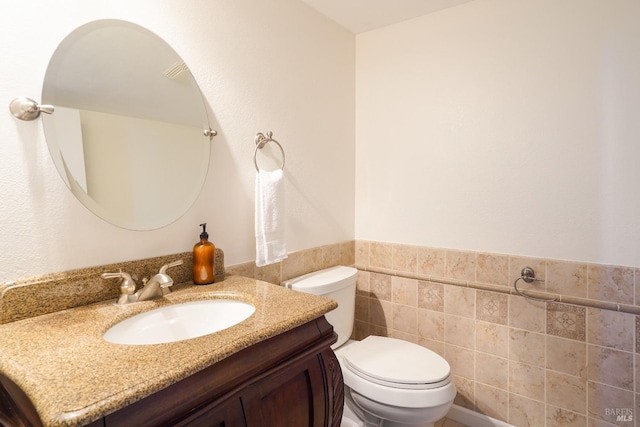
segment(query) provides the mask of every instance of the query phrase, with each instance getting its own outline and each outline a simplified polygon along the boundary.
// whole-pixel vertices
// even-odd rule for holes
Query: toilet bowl
[[[456,392],[451,376],[450,367],[446,360],[431,350],[413,343],[389,337],[369,336],[361,341],[349,340],[353,329],[357,269],[350,267],[339,266],[319,271],[283,282],[287,288],[328,297],[338,301],[338,308],[324,315],[338,335],[338,340],[332,347],[340,362],[345,386],[345,405],[342,426],[349,427],[429,427],[446,415],[452,405]]]

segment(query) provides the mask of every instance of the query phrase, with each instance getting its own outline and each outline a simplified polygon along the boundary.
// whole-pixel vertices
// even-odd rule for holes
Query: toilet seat
[[[443,387],[451,381],[449,364],[439,355],[428,349],[413,343],[388,337],[371,336],[349,346],[342,354],[344,366],[361,378],[386,387],[409,390],[423,390]]]
[[[354,393],[383,404],[401,408],[420,408],[451,404],[456,394],[455,387],[451,377],[449,365],[438,355],[423,347],[400,340],[384,337],[370,336],[361,341],[350,341],[336,351],[342,369],[345,387]],[[396,378],[383,369],[379,371],[373,368],[374,364],[367,361],[385,360],[391,354],[397,354],[393,349],[398,344],[398,348],[409,349],[406,353],[418,358],[425,357],[429,361],[435,361],[443,370],[436,369],[436,375],[428,377],[421,375],[411,377],[400,375]],[[431,362],[424,363],[425,359],[406,367],[411,373],[415,367],[415,372],[419,372],[423,369],[427,370]],[[388,366],[410,365],[403,360],[405,356],[400,353],[394,363],[387,363]],[[429,378],[429,382],[416,382],[415,378],[422,379]],[[372,350],[373,354],[366,351]],[[445,365],[440,365],[441,360]]]

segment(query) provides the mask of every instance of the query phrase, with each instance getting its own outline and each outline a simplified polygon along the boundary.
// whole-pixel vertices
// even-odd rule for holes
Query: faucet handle
[[[120,291],[121,295],[119,303],[123,303],[129,300],[128,296],[135,293],[136,284],[132,277],[128,273],[120,271],[116,273],[108,272],[102,274],[101,277],[104,279],[119,278],[123,279],[120,285]]]
[[[159,272],[161,274],[165,274],[167,269],[173,267],[184,264],[182,259],[175,261],[162,266]]]

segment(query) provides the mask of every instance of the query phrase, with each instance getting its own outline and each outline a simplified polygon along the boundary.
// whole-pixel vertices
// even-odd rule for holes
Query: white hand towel
[[[256,266],[263,266],[275,263],[287,258],[286,244],[284,238],[284,193],[283,172],[280,168],[273,171],[257,171],[255,182],[255,225],[256,247]]]

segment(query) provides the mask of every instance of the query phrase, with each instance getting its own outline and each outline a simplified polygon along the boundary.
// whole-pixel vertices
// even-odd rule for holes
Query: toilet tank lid
[[[345,266],[338,266],[314,272],[288,280],[283,282],[282,285],[290,289],[296,290],[308,293],[320,295],[335,291],[346,287],[354,283],[357,273],[357,269]]]

